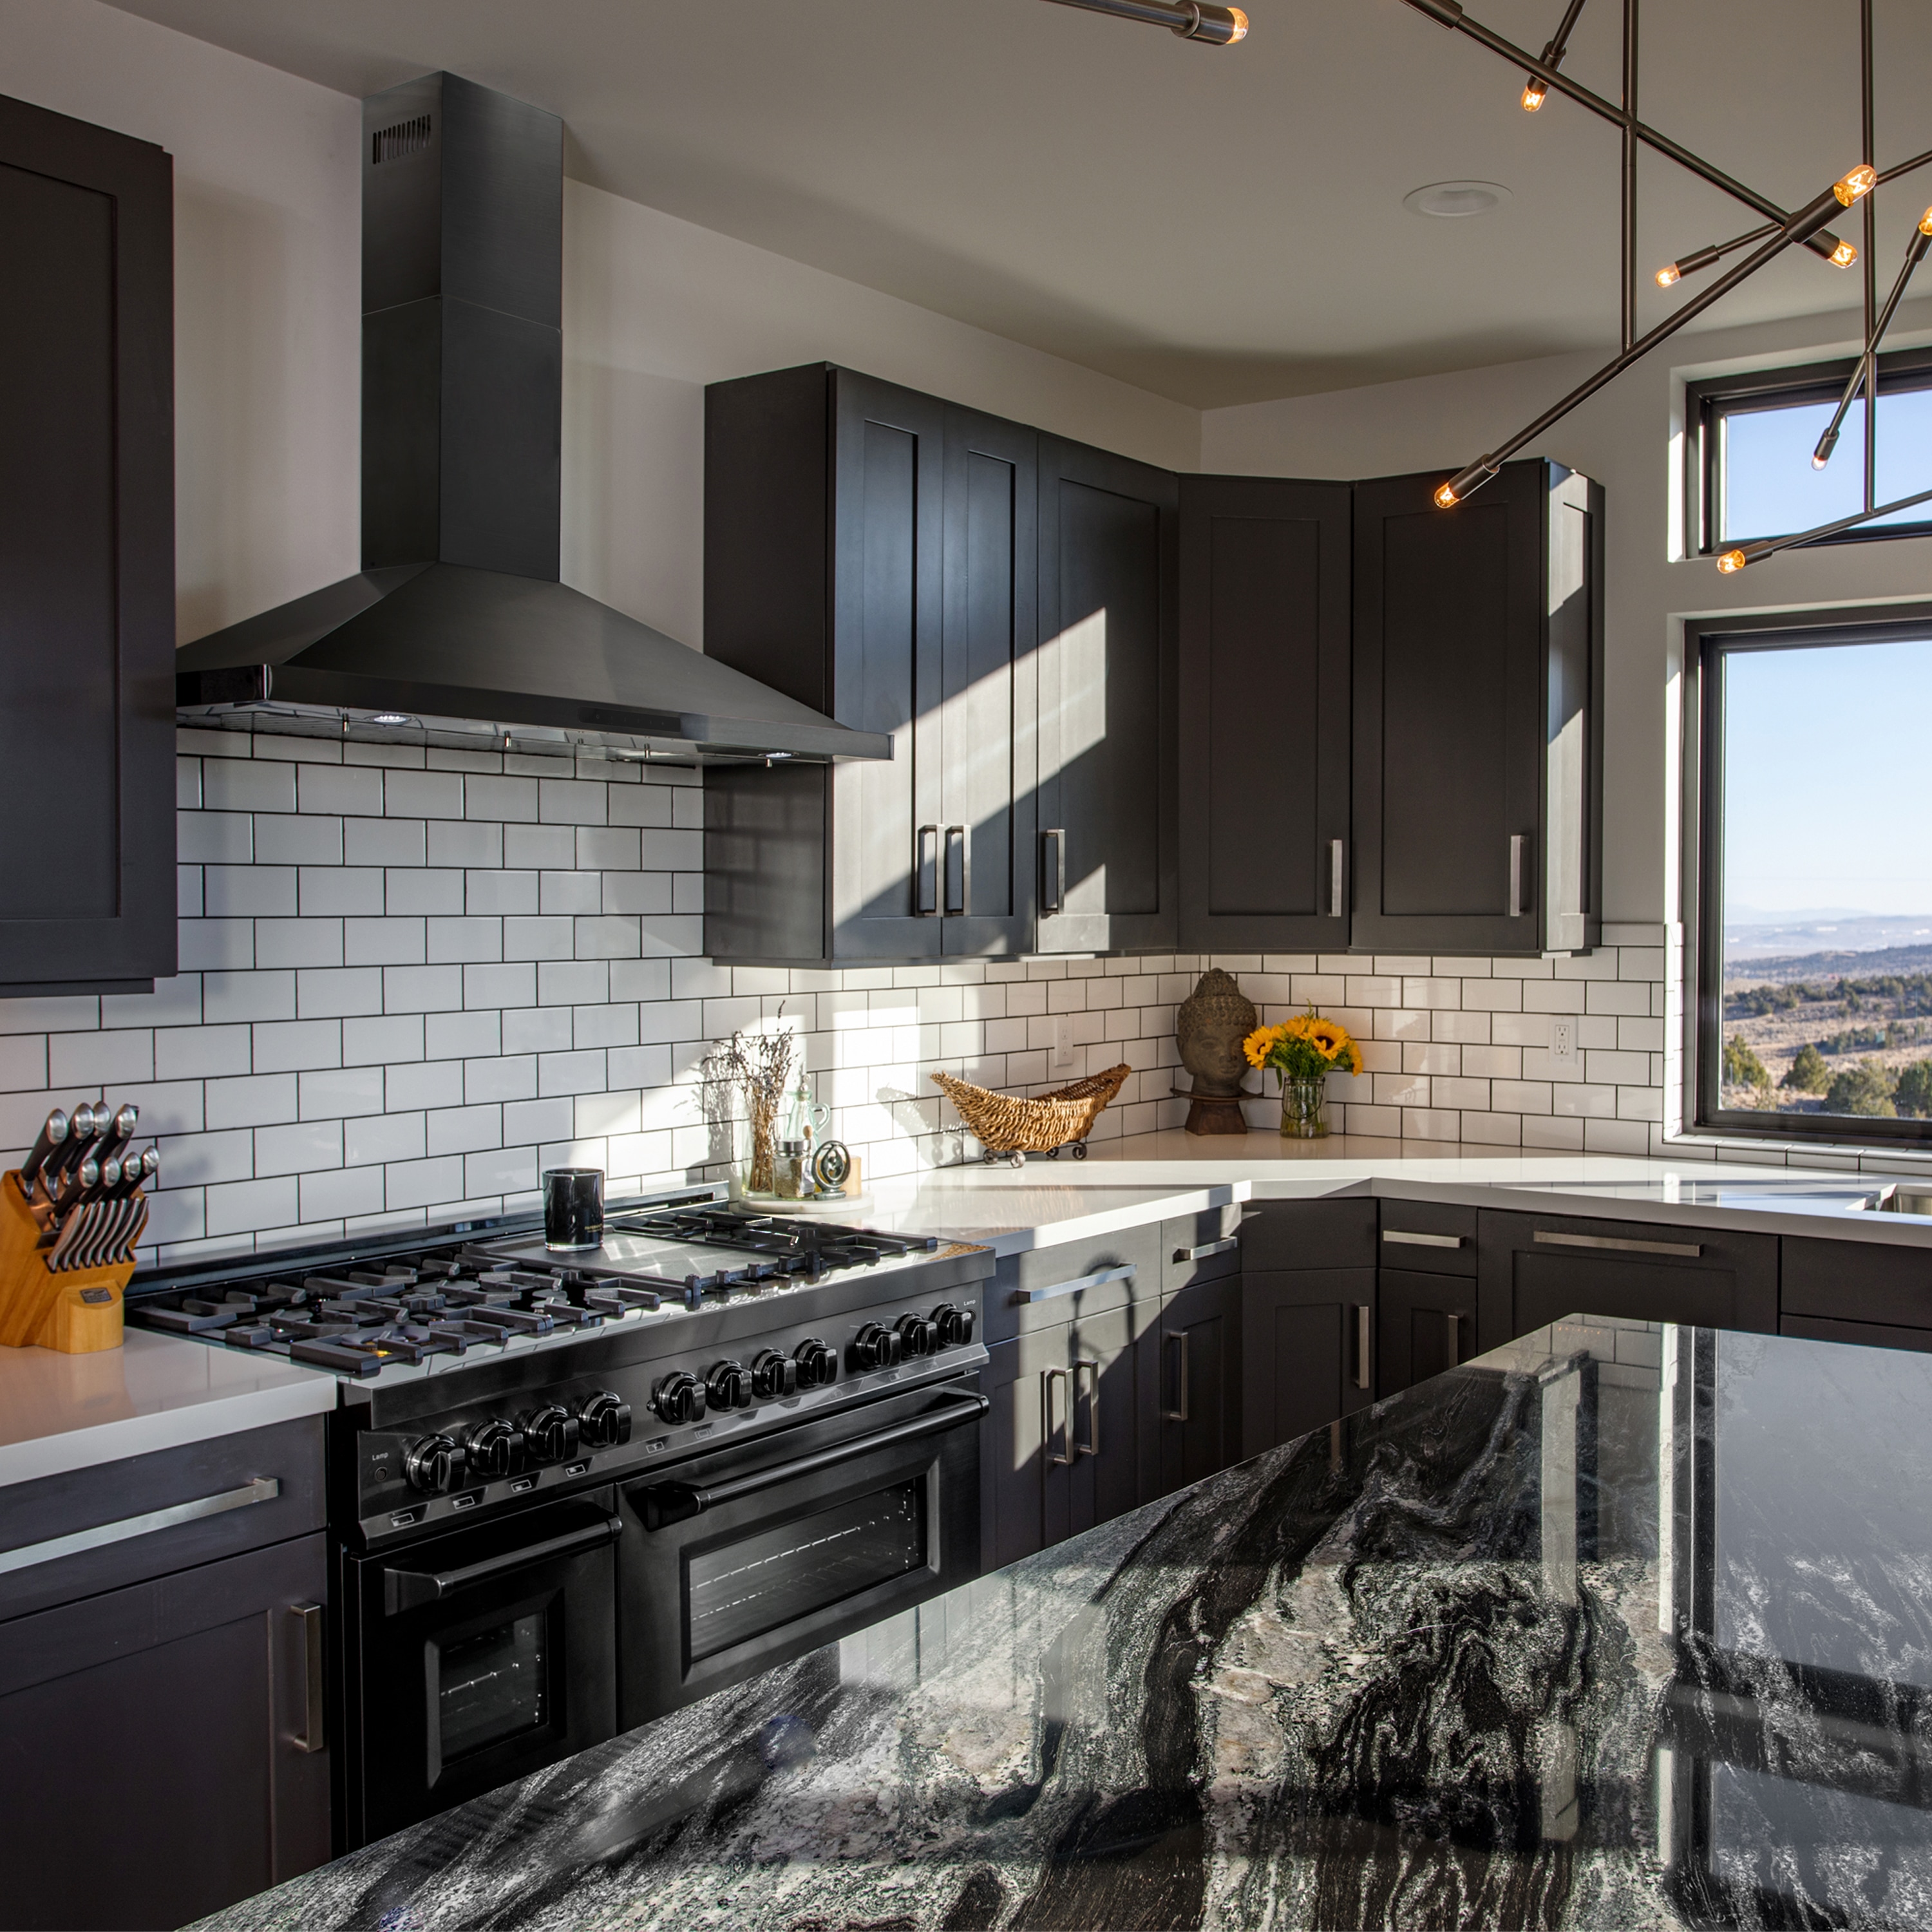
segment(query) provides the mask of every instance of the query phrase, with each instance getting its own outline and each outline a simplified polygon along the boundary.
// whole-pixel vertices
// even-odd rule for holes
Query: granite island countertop
[[[458,1932],[458,1928],[745,1928],[747,1932],[970,1932],[970,1928],[1625,1927],[1828,1924],[1876,1928],[1932,1923],[1932,1819],[1923,1769],[1932,1741],[1932,1358],[1792,1340],[1579,1319],[1526,1338],[1348,1420],[235,1907],[206,1923],[222,1932]]]

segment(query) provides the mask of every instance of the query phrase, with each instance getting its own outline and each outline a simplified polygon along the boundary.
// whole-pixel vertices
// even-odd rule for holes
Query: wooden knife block
[[[40,1346],[68,1354],[92,1352],[120,1346],[123,1340],[122,1294],[135,1268],[132,1259],[105,1268],[53,1273],[38,1245],[40,1230],[28,1208],[17,1171],[0,1174],[0,1346]]]

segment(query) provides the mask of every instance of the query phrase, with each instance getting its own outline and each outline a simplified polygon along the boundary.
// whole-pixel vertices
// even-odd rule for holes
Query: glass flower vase
[[[1330,1132],[1325,1114],[1325,1080],[1321,1076],[1302,1080],[1284,1076],[1281,1082],[1282,1108],[1280,1134],[1287,1138],[1324,1138]]]

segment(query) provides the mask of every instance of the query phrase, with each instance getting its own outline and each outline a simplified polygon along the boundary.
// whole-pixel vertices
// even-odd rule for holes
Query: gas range
[[[448,1372],[477,1352],[560,1346],[601,1328],[664,1323],[730,1301],[795,1293],[854,1270],[895,1271],[941,1250],[938,1238],[896,1236],[810,1218],[746,1212],[709,1190],[626,1203],[610,1211],[600,1248],[562,1256],[547,1250],[536,1216],[515,1217],[476,1229],[248,1260],[152,1281],[128,1298],[129,1323],[237,1349],[268,1353],[362,1381]]]

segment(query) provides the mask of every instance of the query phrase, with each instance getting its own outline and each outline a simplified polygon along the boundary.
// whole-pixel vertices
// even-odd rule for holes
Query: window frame
[[[1807,1144],[1907,1148],[1932,1144],[1932,1120],[1804,1114],[1764,1114],[1721,1107],[1724,728],[1722,660],[1734,652],[1901,642],[1932,635],[1932,602],[1687,620],[1684,634],[1688,738],[1696,750],[1687,773],[1688,854],[1696,868],[1685,897],[1694,914],[1686,950],[1688,1030],[1685,1106],[1687,1131],[1701,1136]]]
[[[1733,542],[1748,542],[1792,532],[1768,531],[1720,539],[1716,536],[1722,487],[1722,438],[1717,432],[1722,416],[1747,404],[1772,400],[1791,406],[1823,402],[1836,404],[1860,358],[1852,358],[1690,380],[1685,382],[1685,550],[1692,556],[1712,556]],[[1878,394],[1932,388],[1932,348],[1882,352],[1878,358]],[[1932,505],[1926,514],[1911,523],[1856,527],[1816,541],[1819,545],[1880,542],[1932,535]],[[1852,409],[1864,407],[1862,395]]]

